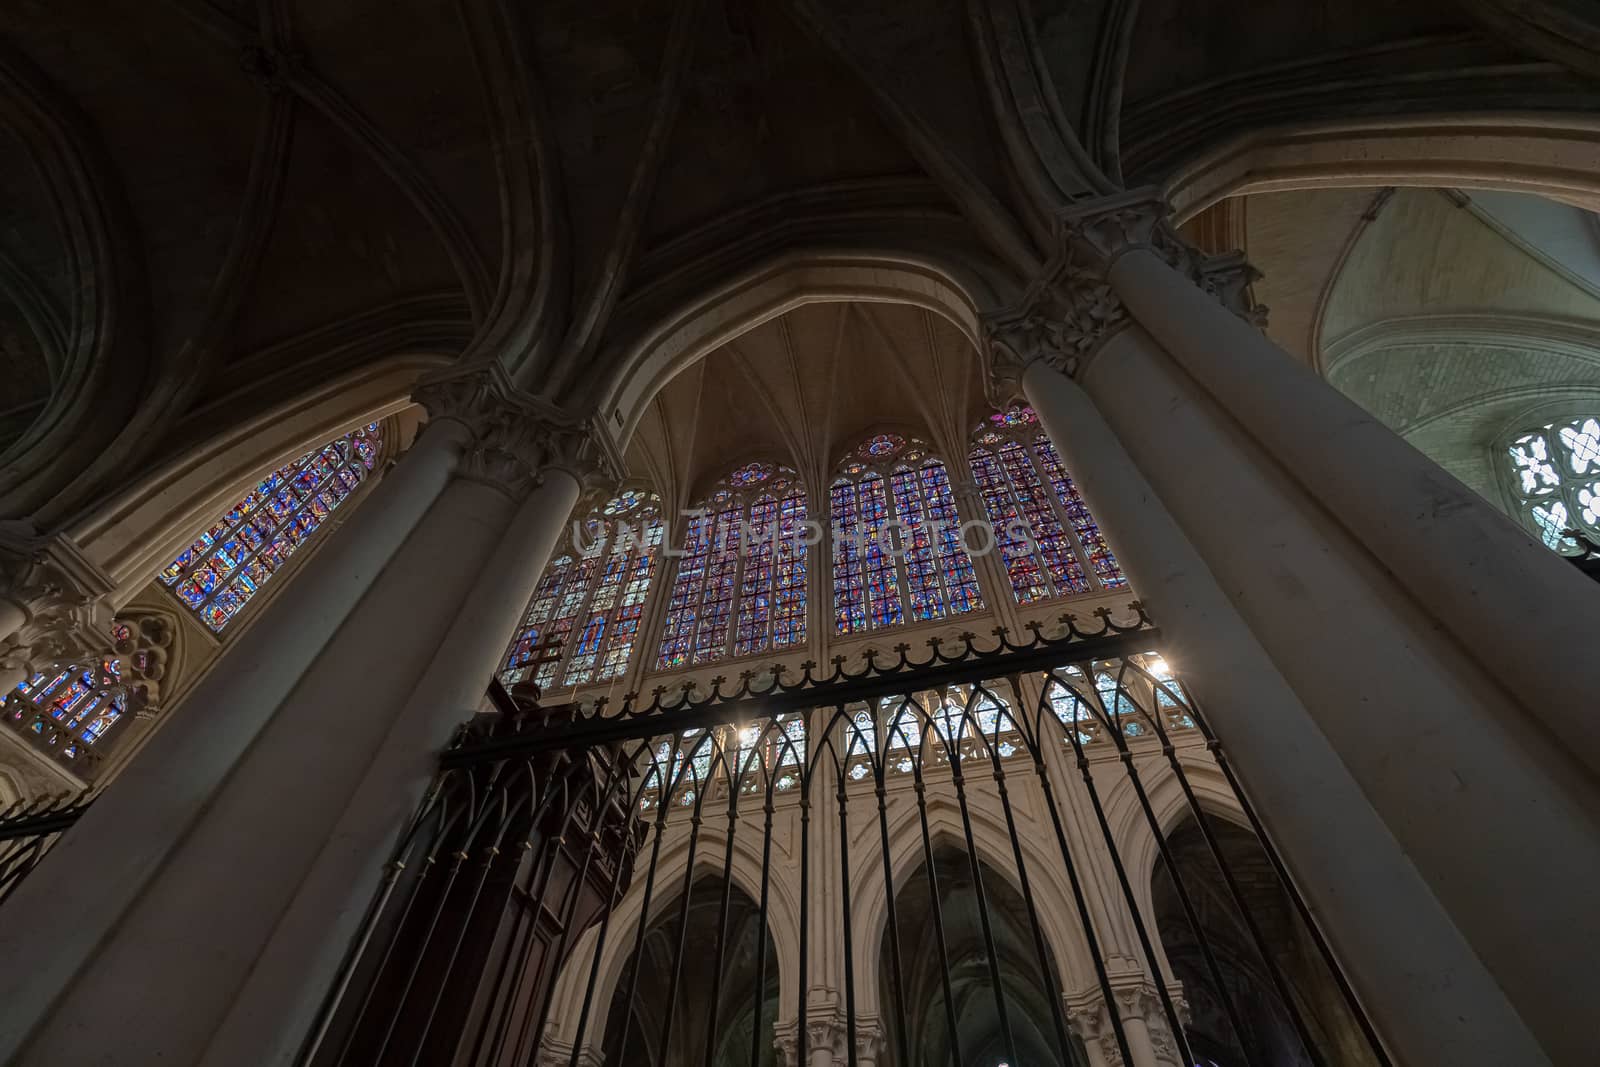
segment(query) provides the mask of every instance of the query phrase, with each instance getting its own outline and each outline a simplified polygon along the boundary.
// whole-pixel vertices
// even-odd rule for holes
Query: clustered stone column
[[[161,731],[18,892],[0,920],[0,951],[11,964],[1,977],[0,1059],[31,1063],[167,1060],[186,1063],[290,1062],[367,904],[393,841],[413,811],[453,726],[472,715],[585,481],[619,476],[618,453],[599,426],[516,392],[496,366],[459,371],[418,389],[432,419],[417,443],[182,704],[173,728]],[[68,927],[32,921],[43,913],[75,915]],[[84,1004],[95,1004],[96,1026],[79,1025]]]
[[[1575,651],[1570,635],[1600,632],[1600,594],[1511,523],[1264,338],[1243,296],[1250,275],[1239,257],[1205,260],[1175,238],[1158,199],[1130,193],[1063,213],[1055,256],[1018,306],[989,319],[992,368],[1001,390],[1025,396],[1068,463],[1222,739],[1314,909],[1325,918],[1368,1009],[1403,1060],[1422,1062],[1539,1062],[1577,1054],[1569,1021],[1597,991],[1579,946],[1600,937],[1582,888],[1600,875],[1596,784],[1584,765],[1593,722],[1572,731],[1579,759],[1552,739],[1586,704],[1596,661]],[[1488,631],[1542,612],[1541,640],[1517,636],[1515,666],[1483,648]]]
[[[808,1063],[803,1067],[840,1067],[849,1062],[849,1025],[842,999],[836,991],[826,987],[813,987],[808,998],[806,1027]],[[861,1016],[855,1022],[855,1057],[858,1067],[875,1067],[885,1047],[884,1027],[877,1017]],[[799,1067],[799,1025],[795,1018],[774,1024],[774,1037],[779,1067]]]

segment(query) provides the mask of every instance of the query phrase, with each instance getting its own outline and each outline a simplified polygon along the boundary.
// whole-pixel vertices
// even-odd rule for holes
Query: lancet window
[[[357,490],[378,466],[385,447],[378,424],[372,423],[310,451],[272,472],[158,574],[160,579],[212,632],[221,632],[300,547],[312,540],[328,516]]]
[[[691,513],[664,626],[657,667],[667,669],[758,654],[802,644],[806,637],[807,527],[808,511],[805,491],[792,469],[764,462],[750,462],[728,474]]]
[[[645,598],[655,574],[664,533],[660,503],[655,495],[638,489],[621,492],[568,531],[539,582],[503,664],[500,680],[508,686],[532,678],[543,688],[580,685],[613,680],[624,674],[638,636]]]
[[[1015,407],[992,415],[975,430],[969,459],[1016,601],[1021,604],[1126,586],[1126,580],[1098,525],[1030,407]]]
[[[1520,433],[1508,444],[1504,459],[1518,516],[1551,549],[1565,555],[1584,555],[1588,550],[1566,531],[1573,530],[1589,541],[1600,545],[1600,415],[1581,415]]]
[[[849,634],[965,613],[983,607],[973,563],[963,542],[951,482],[946,466],[919,441],[885,433],[872,436],[843,459],[830,490],[830,515],[832,524],[835,627],[838,634]]]

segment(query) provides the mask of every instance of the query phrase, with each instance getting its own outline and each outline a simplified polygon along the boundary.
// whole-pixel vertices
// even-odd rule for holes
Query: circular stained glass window
[[[641,490],[625,490],[606,504],[602,512],[606,515],[616,515],[625,513],[634,509],[646,498],[647,494]]]
[[[905,443],[903,439],[895,435],[889,434],[881,434],[873,437],[862,447],[869,456],[881,457],[890,455],[902,448]]]
[[[744,486],[754,484],[764,480],[770,476],[773,469],[770,464],[759,462],[752,462],[732,472],[727,479],[728,483],[735,486]]]

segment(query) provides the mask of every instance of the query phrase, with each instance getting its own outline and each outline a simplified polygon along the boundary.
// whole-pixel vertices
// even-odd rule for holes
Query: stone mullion
[[[901,532],[899,506],[893,489],[892,472],[880,475],[883,487],[888,518],[882,530],[894,523],[894,533],[889,539],[892,544],[903,545],[904,538]],[[905,556],[903,550],[896,550],[891,558],[901,596],[902,619],[900,626],[908,625],[912,622],[910,614],[911,604],[910,585],[905,566]],[[870,593],[866,589],[866,566],[863,558],[863,585],[868,604],[868,631],[881,629],[871,621]]]
[[[567,632],[572,639],[563,641],[562,656],[551,678],[551,689],[558,689],[563,685],[589,614],[589,609],[604,574],[606,549],[602,547],[596,555],[596,569],[588,576],[588,585],[572,617],[572,625]],[[574,569],[580,571],[584,562],[583,556],[578,556],[574,562]],[[554,610],[560,609],[558,597]]]
[[[986,604],[1000,622],[1015,634],[1021,625],[1020,609],[1003,559],[996,559],[998,545],[986,503],[968,460],[964,475],[964,479],[959,489],[952,479],[952,490],[958,517],[964,523],[991,523],[990,551],[976,557],[969,552]]]
[[[612,606],[606,610],[607,619],[600,643],[596,650],[596,658],[592,680],[597,683],[604,680],[597,677],[604,667],[604,661],[610,650],[615,636],[615,629],[633,572],[644,546],[637,542],[629,548],[624,560],[622,572]]]
[[[1017,444],[1021,447],[1028,462],[1038,478],[1044,497],[1048,502],[1081,565],[1089,585],[1089,592],[1102,592],[1106,589],[1094,567],[1087,551],[1080,539],[1075,525],[1066,511],[1065,505],[1054,491],[1052,481],[1039,456],[1036,442],[1025,441],[1018,439]],[[1046,567],[1041,551],[1039,555],[1041,567]],[[1063,462],[1062,469],[1070,478],[1070,473]],[[1074,595],[1069,592],[1066,596]]]
[[[743,580],[749,559],[747,542],[745,536],[749,531],[749,519],[751,507],[750,502],[740,502],[739,519],[736,525],[738,536],[736,558],[727,619],[727,631],[724,647],[724,660],[734,660],[736,651],[739,615],[743,602]]]
[[[611,606],[605,609],[606,621],[599,644],[596,649],[594,666],[589,681],[583,684],[597,684],[602,681],[598,676],[615,635],[615,627],[633,570],[640,556],[646,550],[643,541],[635,541],[629,548],[624,558],[622,571]],[[580,618],[594,614],[593,603],[604,582],[605,566],[604,561],[594,578]]]
[[[822,533],[816,544],[807,546],[808,560],[806,620],[809,626],[806,643],[812,661],[821,664],[827,661],[836,632],[835,570],[836,566],[831,489],[830,485],[823,495],[822,517],[818,521]]]
[[[665,554],[669,544],[664,535],[662,554],[658,560],[658,568],[642,606],[640,628],[636,640],[639,644],[622,676],[625,681],[625,691],[640,692],[645,677],[656,670],[664,634],[664,628],[677,578],[679,556]]]

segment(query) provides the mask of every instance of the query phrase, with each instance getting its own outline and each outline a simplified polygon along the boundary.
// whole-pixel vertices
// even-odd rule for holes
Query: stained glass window
[[[658,668],[667,669],[753,655],[802,644],[806,638],[807,508],[805,492],[793,470],[765,462],[751,462],[726,475],[690,517],[663,632]]]
[[[373,423],[307,453],[270,474],[158,574],[161,580],[214,632],[221,632],[300,546],[310,541],[329,514],[349,498],[377,466],[384,447],[378,425]]]
[[[126,713],[127,693],[122,681],[120,660],[108,659],[91,665],[76,664],[53,668],[24,680],[5,698],[0,710],[16,729],[33,734],[45,745],[65,758],[75,759],[97,743]]]
[[[1574,530],[1593,543],[1600,543],[1600,415],[1582,415],[1518,434],[1506,448],[1506,469],[1519,518],[1551,549],[1565,555],[1580,556],[1589,551],[1566,531]]]
[[[1049,439],[1039,427],[1035,413],[1027,407],[1015,407],[988,417],[975,431],[969,459],[1015,597],[1020,604],[1126,586],[1126,580],[1099,527]]]
[[[843,459],[829,494],[833,536],[833,571],[836,632],[848,634],[964,613],[982,607],[974,566],[962,539],[951,481],[946,467],[919,442],[892,434],[875,434]]]
[[[616,679],[626,671],[641,621],[644,602],[654,575],[664,533],[659,502],[651,493],[628,489],[603,505],[569,532],[539,582],[502,666],[501,679],[507,685],[533,678],[541,687],[582,685]]]

